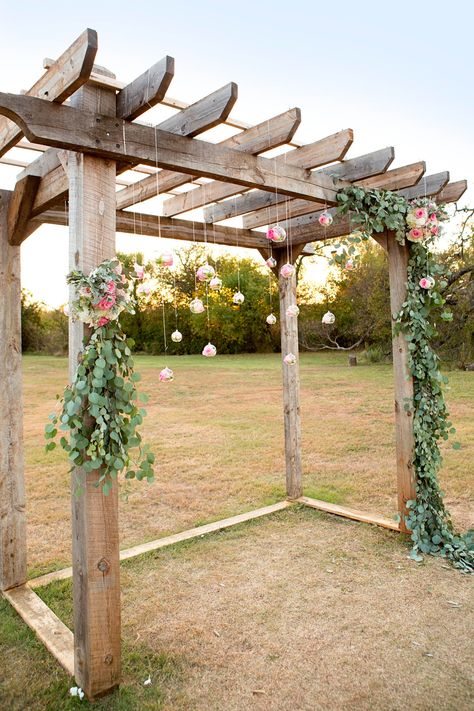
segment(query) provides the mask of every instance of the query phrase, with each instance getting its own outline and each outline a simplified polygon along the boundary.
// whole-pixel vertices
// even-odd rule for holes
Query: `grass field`
[[[98,709],[216,710],[361,709],[468,709],[473,700],[473,676],[468,661],[472,650],[472,580],[433,558],[418,566],[407,559],[408,545],[396,534],[295,508],[238,528],[130,561],[123,565],[124,685],[113,698],[96,703]],[[156,484],[134,484],[120,502],[121,548],[284,499],[284,484],[280,356],[272,355],[217,357],[137,358],[137,368],[143,375],[142,389],[151,395],[143,431],[157,456]],[[344,354],[305,354],[301,357],[304,486],[307,495],[387,515],[394,515],[396,498],[394,453],[392,376],[390,366],[370,364],[348,369]],[[28,356],[24,358],[24,383],[29,565],[31,577],[70,564],[70,508],[67,466],[59,450],[45,455],[41,431],[68,374],[65,359]],[[79,702],[66,696],[71,682],[2,600],[0,614],[0,709],[74,709]],[[474,435],[473,427],[474,373],[452,372],[447,397],[461,450],[444,445],[445,464],[441,479],[447,502],[458,527],[472,526]],[[71,589],[68,581],[37,590],[66,623],[71,625]],[[166,363],[176,371],[172,384],[159,384],[157,374]],[[149,688],[142,685],[149,672],[154,682]]]

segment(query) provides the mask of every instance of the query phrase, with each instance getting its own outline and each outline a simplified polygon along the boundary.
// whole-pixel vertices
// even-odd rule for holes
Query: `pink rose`
[[[417,220],[426,219],[427,217],[427,212],[426,208],[417,208],[415,211],[415,217]]]
[[[106,317],[104,316],[100,318],[98,322],[98,327],[102,327],[106,325],[109,321],[110,320]]]
[[[111,295],[109,296],[104,296],[95,306],[95,308],[99,310],[106,311],[113,307],[115,303],[115,295]]]
[[[277,263],[275,258],[271,256],[265,262],[266,266],[270,267],[268,268],[273,268],[275,267]]]
[[[202,355],[206,357],[213,357],[216,355],[217,351],[216,347],[212,344],[210,342],[203,348],[202,353]]]
[[[284,363],[288,365],[295,365],[297,361],[297,360],[296,356],[292,353],[288,353],[283,359]]]
[[[439,229],[437,225],[433,225],[430,230],[431,234],[435,236],[437,236],[439,232]]]
[[[198,268],[196,275],[197,279],[202,282],[212,279],[215,275],[215,270],[210,264],[206,264]]]
[[[173,259],[173,254],[169,253],[164,253],[158,257],[157,262],[161,265],[166,267],[170,267],[173,266],[174,258]]]
[[[170,368],[166,367],[165,368],[161,370],[159,374],[159,378],[160,382],[171,382],[174,378],[174,374],[173,372]]]
[[[419,284],[421,288],[426,289],[430,289],[435,285],[435,281],[433,277],[429,276],[428,277],[424,277],[419,280]]]
[[[324,212],[319,216],[318,220],[319,224],[323,226],[329,226],[333,223],[333,219],[332,215],[328,212]]]
[[[429,217],[429,222],[437,224],[437,217],[435,213],[432,213]]]
[[[107,285],[107,292],[110,294],[114,294],[116,290],[116,286],[114,281],[110,281]]]
[[[286,264],[285,264],[281,267],[280,272],[281,276],[285,278],[289,278],[294,274],[295,270],[294,266],[288,263]]]
[[[354,264],[352,259],[349,259],[345,264],[345,269],[347,270],[351,270],[354,268]]]
[[[283,242],[286,238],[286,232],[280,225],[276,225],[269,228],[266,234],[267,239],[273,242],[278,243]]]
[[[422,230],[418,228],[413,228],[407,233],[407,238],[409,241],[416,242],[422,241],[424,237],[424,234]]]
[[[135,273],[137,278],[139,279],[143,279],[145,275],[145,270],[143,266],[138,264],[139,263],[135,263],[134,266]]]

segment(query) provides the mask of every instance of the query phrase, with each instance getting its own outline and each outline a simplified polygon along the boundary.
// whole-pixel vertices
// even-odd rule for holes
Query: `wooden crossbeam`
[[[445,187],[436,195],[436,199],[439,204],[457,202],[462,196],[467,189],[467,180],[455,181],[457,182],[450,183]]]
[[[11,245],[19,245],[23,240],[23,236],[26,232],[31,213],[31,209],[40,183],[40,177],[32,175],[27,175],[17,182],[10,201],[8,216],[8,240]]]
[[[274,163],[276,171],[282,165],[289,164],[308,169],[334,161],[341,160],[353,143],[353,132],[350,128],[318,141],[292,150],[274,158]],[[163,203],[163,215],[172,216],[237,194],[242,192],[242,186],[215,181],[167,200]],[[261,125],[265,128],[265,123]],[[256,151],[246,151],[254,153]]]
[[[418,183],[426,168],[425,162],[418,162],[413,164],[392,170],[385,173],[356,181],[356,184],[368,188],[383,188],[389,190],[395,190]],[[274,206],[243,216],[243,226],[249,229],[277,222],[279,217],[282,218],[283,207],[278,210],[278,206]],[[313,212],[314,210],[314,204],[306,200],[294,200],[289,202],[284,211],[284,215],[291,218]]]
[[[285,201],[286,197],[278,193],[272,193],[256,190],[245,194],[232,200],[226,200],[204,210],[204,218],[206,222],[213,223],[233,217],[263,209],[281,202]],[[321,170],[318,174],[323,173],[333,175],[338,178],[350,181],[385,172],[394,158],[394,147],[389,147],[348,160]],[[292,152],[292,156],[296,153]]]
[[[0,113],[17,122],[28,139],[49,145],[116,161],[154,165],[159,155],[160,165],[166,168],[205,177],[238,183],[250,187],[255,187],[317,202],[323,201],[330,205],[335,204],[337,190],[348,183],[321,174],[313,175],[302,169],[289,165],[284,166],[276,177],[273,161],[196,139],[192,140],[169,132],[66,106],[50,103],[28,96],[0,93]]]
[[[254,154],[282,145],[291,139],[300,123],[302,114],[298,108],[294,108],[222,141],[220,145]],[[156,175],[136,183],[129,190],[122,190],[117,193],[117,208],[121,209],[156,196],[158,192],[163,193],[187,183],[190,179],[189,175],[164,170],[160,172],[158,181]],[[201,133],[209,128],[204,124]],[[197,135],[195,130],[192,135]]]
[[[420,190],[423,190],[422,195],[431,196],[437,195],[440,191],[449,181],[449,171],[445,171],[427,176],[423,176],[419,184],[414,187],[407,188],[399,191],[399,194],[406,198],[408,200],[414,199],[420,196]]]
[[[91,72],[98,45],[97,40],[97,34],[94,30],[86,29],[60,57],[56,60],[39,80],[26,92],[28,96],[38,97],[46,101],[62,103],[87,81]],[[18,143],[22,136],[21,128],[14,122],[5,117],[0,117],[0,157]]]
[[[134,120],[143,113],[160,102],[164,97],[174,76],[174,58],[166,56],[118,92],[116,99],[117,105],[117,115],[126,117],[130,120]]]

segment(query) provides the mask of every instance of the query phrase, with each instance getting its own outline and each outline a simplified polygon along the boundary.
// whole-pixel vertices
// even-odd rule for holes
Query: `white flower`
[[[77,697],[82,701],[85,695],[83,691],[80,687],[74,686],[76,687],[71,687],[69,690],[69,694],[73,697]]]

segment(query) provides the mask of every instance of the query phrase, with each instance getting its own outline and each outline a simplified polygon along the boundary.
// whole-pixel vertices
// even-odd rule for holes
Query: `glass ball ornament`
[[[299,307],[295,304],[291,304],[286,310],[286,315],[289,317],[297,317],[299,314]]]
[[[268,229],[266,235],[267,239],[275,243],[280,243],[286,240],[286,231],[278,223]]]
[[[280,272],[281,276],[285,278],[291,278],[295,272],[295,268],[292,264],[286,263],[281,267]]]
[[[174,260],[173,254],[171,253],[165,252],[158,256],[156,260],[156,263],[161,266],[169,267],[173,266]]]
[[[269,325],[274,325],[277,321],[277,320],[276,316],[272,313],[266,317],[266,323]]]
[[[192,313],[195,314],[200,314],[204,312],[205,308],[203,303],[200,299],[196,298],[190,302],[189,307]]]
[[[178,343],[182,341],[183,337],[182,333],[177,329],[171,334],[171,340],[176,343]]]
[[[216,356],[217,351],[216,346],[209,342],[203,349],[201,354],[205,357],[212,357]]]
[[[209,284],[209,288],[214,291],[218,291],[221,289],[222,285],[222,281],[218,276],[214,276],[210,281]]]
[[[173,372],[170,368],[166,367],[160,371],[159,376],[159,381],[162,382],[170,382],[174,380],[174,374]]]
[[[270,268],[272,268],[276,267],[277,263],[276,259],[272,256],[265,261],[266,266]]]
[[[202,282],[207,281],[211,279],[215,276],[215,269],[210,265],[206,263],[206,264],[199,267],[196,273],[197,279]]]
[[[322,323],[326,325],[330,325],[334,323],[335,321],[335,316],[332,312],[328,311],[323,315],[322,319]]]
[[[288,365],[295,365],[297,361],[296,357],[293,353],[289,352],[283,359],[284,363]]]
[[[232,300],[234,305],[241,305],[245,300],[245,296],[239,291],[237,291],[233,296]]]
[[[326,227],[329,226],[333,223],[333,218],[331,214],[327,211],[325,211],[319,216],[318,220],[319,224]]]
[[[424,289],[429,290],[433,288],[435,284],[435,279],[431,276],[427,276],[420,279],[419,282],[420,287]]]

